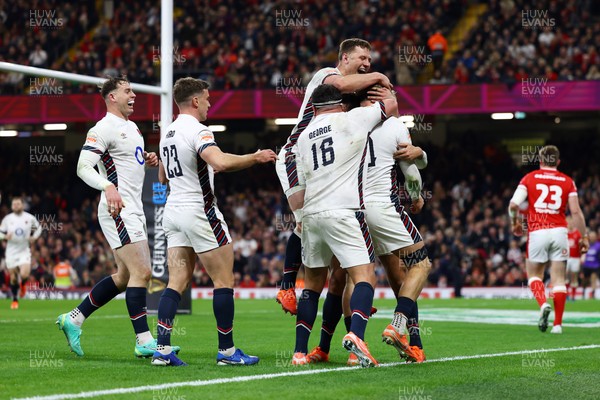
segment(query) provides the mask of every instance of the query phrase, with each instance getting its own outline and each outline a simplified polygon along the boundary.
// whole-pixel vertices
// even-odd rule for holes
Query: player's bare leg
[[[389,255],[380,257],[388,275],[388,279],[393,289],[399,287],[397,294],[397,304],[392,322],[387,326],[382,335],[383,341],[395,347],[401,356],[409,361],[421,362],[425,360],[419,333],[418,322],[418,311],[416,301],[426,283],[431,267],[423,241],[396,251]],[[410,344],[406,337],[407,332],[410,337]]]
[[[19,300],[19,267],[9,269],[11,294],[12,294],[13,298],[11,305],[11,309],[18,309],[19,307],[18,298]]]
[[[546,294],[546,288],[543,281],[544,272],[546,263],[539,263],[528,260],[526,260],[526,265],[528,280],[528,284],[540,308],[540,317],[538,323],[538,328],[543,332],[547,331],[548,323],[548,318],[552,310],[550,305],[547,301]]]
[[[570,295],[571,300],[574,301],[576,296],[577,289],[579,286],[579,271],[569,271],[568,274],[568,280],[571,292]]]
[[[560,334],[562,333],[562,320],[564,312],[567,294],[566,283],[566,261],[550,261],[550,272],[553,295],[554,308],[555,312],[555,317],[551,333]]]
[[[292,365],[305,365],[311,361],[307,358],[308,350],[308,342],[313,325],[317,315],[319,298],[327,280],[329,269],[325,266],[318,268],[305,268],[305,289],[303,290],[298,303],[298,310],[296,318],[296,340],[294,354],[292,361]]]
[[[330,270],[328,292],[323,305],[323,314],[320,340],[319,345],[310,352],[307,356],[311,363],[322,362],[327,362],[329,358],[328,355],[332,338],[338,323],[342,315],[342,298],[346,281],[347,273],[340,267],[338,259],[333,256]]]
[[[167,287],[163,292],[160,299],[158,307],[157,326],[157,342],[156,351],[153,355],[151,364],[157,366],[186,366],[187,364],[176,357],[178,346],[171,346],[171,335],[174,324],[175,317],[182,294],[188,286],[191,280],[195,264],[196,257],[192,247],[173,247],[168,249],[168,259],[169,281]]]
[[[288,203],[296,219],[296,227],[288,240],[285,257],[282,283],[276,298],[277,302],[280,303],[284,312],[288,312],[292,315],[296,315],[297,311],[297,302],[295,289],[295,285],[298,272],[301,265],[301,240],[302,224],[298,220],[300,215],[298,211],[301,210],[304,204],[304,196],[305,190],[300,190],[288,196]]]
[[[30,275],[31,268],[31,264],[23,264],[18,267],[18,268],[20,275],[20,286],[19,297],[22,298],[25,296],[27,282]]]
[[[348,274],[354,283],[354,288],[350,302],[350,307],[352,311],[351,324],[350,332],[343,339],[343,346],[349,351],[355,354],[359,360],[361,366],[366,367],[373,367],[378,365],[377,361],[370,353],[364,339],[365,330],[370,316],[373,302],[374,290],[376,283],[375,267],[374,263],[345,268]]]

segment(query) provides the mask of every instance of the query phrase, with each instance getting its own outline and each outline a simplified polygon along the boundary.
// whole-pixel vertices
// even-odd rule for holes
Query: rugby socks
[[[308,354],[308,342],[313,325],[317,315],[319,298],[320,294],[312,290],[304,289],[298,303],[298,309],[296,323],[296,336],[295,353],[299,352],[304,354]]]
[[[295,288],[295,285],[298,272],[301,265],[301,239],[295,231],[289,237],[287,245],[284,263],[283,278],[281,286],[281,289],[286,290],[290,288]]]
[[[397,305],[395,309],[394,317],[392,322],[392,326],[403,335],[407,331],[408,319],[413,315],[415,304],[413,300],[407,297],[401,296],[397,298]]]
[[[553,325],[562,325],[562,320],[564,312],[566,300],[567,291],[565,286],[554,286],[552,290],[554,296],[553,301],[554,303],[555,317]]]
[[[572,286],[570,287],[571,293],[571,299],[574,300],[575,300],[577,290],[577,286]]]
[[[544,284],[540,278],[536,277],[533,277],[528,279],[528,284],[539,306],[542,307],[543,304],[546,303],[546,289]]]
[[[351,331],[363,341],[366,328],[371,312],[371,308],[373,303],[374,289],[368,282],[358,282],[355,286],[350,302],[350,306],[352,311],[351,324]]]
[[[158,351],[165,355],[169,354],[171,349],[171,335],[175,317],[181,297],[179,293],[171,288],[167,288],[162,293],[158,307],[157,326],[157,344],[165,347],[158,347]]]
[[[411,314],[408,319],[408,323],[407,326],[410,338],[410,346],[416,346],[422,349],[422,344],[420,334],[419,320],[418,311],[418,307],[417,302],[414,302],[413,310]]]
[[[144,344],[153,339],[149,329],[147,321],[146,300],[147,289],[144,287],[128,287],[126,290],[126,302],[129,315],[136,335],[137,344]]]
[[[344,322],[347,334],[348,332],[349,334],[351,327],[351,321],[352,317],[350,316],[345,316],[344,318]]]
[[[18,281],[15,283],[10,285],[12,296],[13,294],[13,301],[18,301],[18,295],[20,287]]]
[[[218,335],[218,349],[225,355],[233,355],[232,348],[234,348],[233,333],[234,307],[234,290],[231,288],[221,288],[213,290],[213,312],[216,319]],[[225,354],[228,350],[231,354]]]
[[[108,276],[96,284],[91,291],[80,304],[80,305],[71,311],[70,314],[71,321],[76,325],[80,327],[86,318],[88,318],[91,314],[114,298],[121,292],[115,284],[112,276]]]
[[[323,305],[323,320],[321,330],[321,337],[319,346],[323,352],[329,353],[331,341],[337,325],[343,313],[342,306],[342,296],[338,296],[330,293],[328,293]]]

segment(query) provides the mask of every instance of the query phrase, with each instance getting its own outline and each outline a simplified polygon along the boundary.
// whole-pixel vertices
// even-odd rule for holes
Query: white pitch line
[[[125,388],[108,389],[68,394],[60,394],[44,396],[39,396],[23,398],[13,398],[13,400],[55,400],[89,398],[120,394],[135,393],[153,390],[163,390],[178,387],[194,387],[243,382],[292,376],[312,375],[324,373],[346,371],[354,371],[362,369],[357,367],[339,367],[335,368],[313,369],[273,374],[267,374],[243,376],[228,378],[223,378],[207,380],[200,380],[168,383]],[[483,354],[464,356],[448,357],[424,361],[426,363],[447,362],[476,359],[498,357],[536,353],[543,353],[595,349],[600,348],[600,344],[587,345],[573,347],[527,350],[501,353]],[[379,364],[381,368],[403,365],[414,365],[401,362]]]
[[[0,323],[19,323],[24,322],[22,323],[29,322],[55,322],[57,318],[36,318],[32,319],[21,319],[23,320],[13,319],[10,320],[6,319],[0,319]],[[123,314],[119,315],[104,315],[94,316],[93,319],[111,319],[120,318],[129,319],[127,314]]]
[[[0,324],[5,323],[17,323],[40,322],[55,322],[57,318],[36,318],[32,319],[0,319]],[[126,313],[118,315],[101,315],[90,317],[94,320],[97,319],[112,319],[121,318],[129,320],[129,317]],[[265,310],[255,310],[253,311],[244,311],[244,314],[258,314],[271,313],[271,311]],[[194,316],[214,316],[213,312],[207,312],[194,312]],[[157,317],[155,313],[148,316],[150,320],[156,320]],[[186,314],[183,314],[176,317],[186,316]]]

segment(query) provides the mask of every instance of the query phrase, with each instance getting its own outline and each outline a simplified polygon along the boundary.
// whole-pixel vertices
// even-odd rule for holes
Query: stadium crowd
[[[60,69],[62,64],[61,60],[68,52],[74,46],[96,25],[100,19],[94,0],[85,0],[74,2],[66,2],[58,0],[42,0],[33,2],[0,0],[0,60],[35,67]],[[0,94],[22,94],[31,83],[20,73],[13,72],[9,73],[0,73]],[[89,56],[83,55],[81,63]]]
[[[594,1],[569,1],[563,6],[552,0],[494,0],[487,2],[489,10],[479,18],[455,53],[447,54],[446,38],[466,11],[466,2],[461,0],[404,1],[345,1],[338,6],[319,0],[301,3],[290,1],[269,2],[232,0],[218,1],[183,0],[177,2],[174,14],[174,77],[191,76],[209,81],[214,89],[276,88],[282,86],[304,86],[311,78],[312,72],[336,62],[337,44],[347,37],[361,37],[372,43],[372,70],[385,73],[395,85],[416,84],[419,77],[425,77],[429,62],[435,67],[428,83],[505,83],[510,85],[527,78],[546,78],[550,80],[599,80],[600,8]],[[115,0],[112,19],[99,17],[92,1],[57,7],[57,0],[45,0],[36,9],[59,10],[66,23],[57,29],[31,28],[27,13],[34,7],[21,2],[0,2],[0,17],[6,21],[5,27],[0,26],[0,59],[25,65],[47,66],[58,60],[56,67],[65,71],[89,75],[126,74],[132,82],[159,84],[160,61],[160,8],[151,0],[137,1]],[[0,74],[3,93],[22,92],[25,86],[22,74]],[[64,93],[93,92],[94,87],[63,82]]]
[[[436,287],[487,286],[526,286],[524,267],[524,240],[511,236],[507,213],[507,204],[523,172],[538,166],[531,165],[520,168],[501,144],[479,143],[473,139],[453,141],[442,147],[424,144],[430,163],[423,172],[425,206],[421,214],[412,216],[426,243],[433,266],[428,285]],[[0,153],[6,167],[6,176],[26,176],[30,180],[15,180],[2,182],[3,199],[0,208],[0,219],[10,212],[7,194],[22,193],[26,202],[26,209],[40,220],[45,233],[33,244],[33,263],[31,284],[43,287],[53,282],[53,272],[58,263],[68,263],[72,269],[72,286],[89,287],[115,270],[113,255],[100,230],[96,214],[98,193],[86,186],[75,174],[76,154],[66,153],[62,164],[58,166],[32,166],[16,152],[3,148]],[[236,173],[216,175],[217,198],[234,240],[236,285],[240,287],[274,287],[281,281],[286,240],[295,224],[272,168],[265,166]],[[579,157],[575,148],[560,144],[564,166],[563,171],[573,176],[578,186],[580,201],[590,230],[600,231],[600,176],[597,162]],[[201,265],[197,265],[194,274],[194,286],[213,286]],[[379,285],[387,285],[383,269],[378,266]],[[600,148],[600,143],[589,142],[591,147]]]

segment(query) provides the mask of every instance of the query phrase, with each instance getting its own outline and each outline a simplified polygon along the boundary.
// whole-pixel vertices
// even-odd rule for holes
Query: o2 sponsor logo
[[[137,146],[135,152],[135,157],[137,161],[140,165],[144,165],[145,163],[144,157],[144,153],[143,149],[139,146]]]

